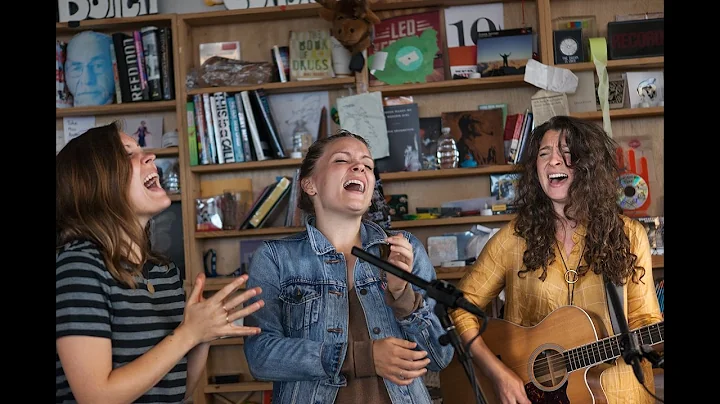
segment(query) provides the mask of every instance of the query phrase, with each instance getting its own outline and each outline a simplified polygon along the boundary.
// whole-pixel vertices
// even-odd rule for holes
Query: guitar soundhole
[[[564,382],[567,376],[566,361],[563,355],[557,351],[552,349],[546,349],[539,352],[535,358],[532,365],[532,371],[533,377],[538,385],[541,389],[545,388],[549,391],[554,390]]]

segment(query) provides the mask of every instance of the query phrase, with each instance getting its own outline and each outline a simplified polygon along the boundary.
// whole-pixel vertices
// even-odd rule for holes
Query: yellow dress
[[[470,271],[459,281],[458,288],[463,291],[465,297],[479,307],[484,308],[504,289],[505,293],[504,320],[527,327],[536,325],[551,312],[561,306],[569,304],[569,286],[565,279],[566,270],[561,254],[568,269],[576,269],[584,244],[585,227],[578,226],[573,235],[574,246],[568,258],[556,245],[556,259],[548,268],[545,282],[539,280],[539,271],[526,273],[523,278],[517,276],[519,270],[522,266],[522,255],[525,249],[525,243],[523,239],[514,235],[514,221],[500,229],[488,242]],[[651,252],[646,232],[640,222],[624,217],[626,235],[630,237],[631,251],[638,256],[637,264],[645,268],[646,272],[640,284],[629,281],[624,288],[623,303],[624,311],[630,330],[663,321],[656,295],[652,271]],[[656,401],[640,386],[630,367],[620,357],[614,366],[603,373],[600,380],[610,404],[623,403],[642,403],[652,404]],[[606,330],[598,330],[599,338],[614,335],[607,305],[603,278],[589,271],[574,284],[573,303],[601,321]],[[476,333],[480,326],[478,318],[460,309],[452,311],[451,316],[459,334],[469,331]],[[652,366],[647,360],[642,360],[645,384],[654,395]]]

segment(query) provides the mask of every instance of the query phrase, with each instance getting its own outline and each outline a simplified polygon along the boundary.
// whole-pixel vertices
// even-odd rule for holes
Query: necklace
[[[565,269],[565,273],[564,278],[568,285],[568,300],[570,305],[573,305],[574,299],[574,287],[575,283],[579,280],[579,276],[577,270],[582,259],[584,254],[585,244],[583,244],[583,248],[581,252],[575,269],[568,269],[563,256],[561,248],[559,244],[556,239],[556,244],[558,247],[563,265]]]
[[[143,282],[144,282],[146,286],[148,291],[152,294],[154,293],[155,289],[149,278],[150,267],[148,267],[148,263],[144,264],[142,270]]]

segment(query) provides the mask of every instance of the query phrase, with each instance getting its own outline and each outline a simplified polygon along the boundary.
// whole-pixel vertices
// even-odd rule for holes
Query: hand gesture
[[[387,261],[402,269],[407,272],[411,272],[413,264],[413,251],[410,242],[401,234],[397,234],[392,236],[388,236],[386,240],[390,247],[390,252]],[[387,282],[389,291],[397,298],[403,291],[408,282],[394,275],[388,273]]]
[[[494,373],[491,379],[493,382],[495,391],[499,400],[504,403],[533,404],[528,398],[524,386],[524,384],[520,377],[504,365],[500,369]]]
[[[373,357],[376,374],[399,385],[409,385],[415,378],[423,376],[427,371],[426,367],[430,362],[426,351],[418,351],[414,350],[417,343],[393,337],[388,337],[372,342]]]
[[[233,310],[252,297],[261,293],[261,288],[257,287],[245,291],[235,296],[229,296],[248,280],[248,274],[241,275],[207,299],[202,296],[205,280],[205,275],[201,273],[196,278],[195,283],[186,303],[183,321],[180,326],[188,330],[196,344],[207,342],[226,336],[245,336],[257,334],[261,331],[259,327],[236,326],[232,322],[244,317],[258,310],[264,306],[264,300],[259,300],[250,305],[237,310]]]

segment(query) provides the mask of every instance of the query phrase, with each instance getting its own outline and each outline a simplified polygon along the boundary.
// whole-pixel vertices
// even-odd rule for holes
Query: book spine
[[[286,192],[290,184],[290,180],[286,177],[282,177],[276,184],[271,192],[254,213],[249,222],[250,227],[255,228],[259,227],[270,213],[273,207],[278,203],[280,199]]]
[[[215,145],[215,141],[214,128],[213,118],[211,109],[210,94],[208,93],[203,93],[202,96],[205,119],[206,141],[210,151],[210,164],[218,164],[218,156],[217,149]]]
[[[243,147],[244,161],[252,161],[252,152],[250,138],[248,132],[248,128],[244,110],[242,98],[240,93],[235,93],[233,96],[235,100],[237,106],[238,114],[238,120],[241,137],[242,145]]]
[[[232,163],[236,161],[235,158],[231,131],[226,101],[227,93],[223,92],[217,92],[213,94],[213,112],[215,131],[215,136],[218,149],[218,156],[222,158],[221,164],[226,163]]]
[[[146,71],[144,50],[143,48],[141,32],[138,30],[134,30],[133,33],[134,45],[136,50],[138,70],[140,75],[141,86],[144,91],[148,92],[147,71]]]
[[[120,82],[117,58],[114,42],[111,40],[110,47],[110,51],[114,82],[115,86],[115,93],[116,103],[120,105],[123,101],[122,96],[122,87]]]
[[[197,132],[195,122],[195,110],[193,101],[186,102],[186,109],[187,127],[188,135],[189,157],[189,165],[194,166],[198,165],[198,147]]]
[[[247,126],[248,126],[256,156],[256,161],[262,161],[268,159],[263,150],[259,133],[253,114],[252,106],[251,105],[249,92],[246,90],[241,92],[241,94],[244,110],[247,121]]]
[[[198,153],[199,163],[202,165],[210,164],[210,149],[206,142],[207,135],[205,127],[205,123],[203,103],[201,95],[194,95],[193,100],[195,112],[195,117],[198,146]]]
[[[287,82],[287,78],[285,72],[285,68],[281,53],[278,45],[274,45],[272,49],[273,63],[276,69],[278,77],[281,82]]]
[[[235,99],[233,95],[228,94],[226,98],[231,134],[232,134],[233,148],[236,162],[244,162],[244,155],[238,119],[238,111]]]
[[[133,37],[128,35],[123,38],[123,50],[125,58],[125,64],[127,68],[126,73],[128,78],[128,82],[130,97],[130,102],[146,101],[149,100],[149,95],[147,89],[143,89],[141,82],[141,78],[140,71],[138,67],[138,62],[139,58]]]
[[[287,158],[279,133],[275,124],[265,92],[261,89],[256,90],[252,90],[260,110],[265,126],[267,129],[271,148],[276,158]]]
[[[140,30],[144,56],[145,67],[150,99],[151,100],[158,101],[163,99],[162,92],[162,84],[160,64],[158,31],[157,27],[151,26],[147,26]]]
[[[175,98],[174,79],[174,69],[172,47],[172,32],[170,27],[164,27],[159,29],[159,45],[161,74],[162,94],[163,100],[171,100]]]
[[[130,87],[128,71],[129,67],[126,58],[124,41],[127,39],[127,35],[120,33],[114,33],[112,36],[112,41],[114,45],[116,60],[118,71],[118,79],[120,84],[120,88],[122,102],[132,102],[132,97]]]

